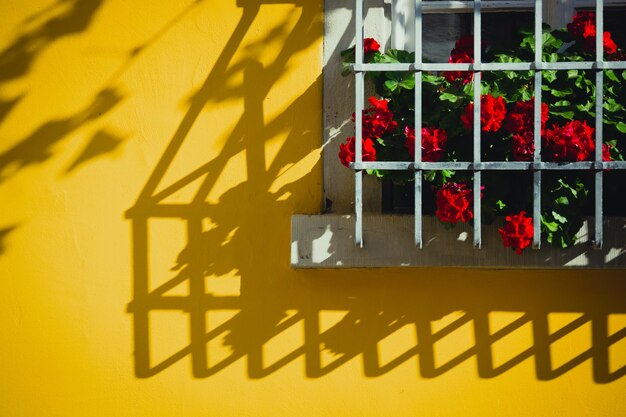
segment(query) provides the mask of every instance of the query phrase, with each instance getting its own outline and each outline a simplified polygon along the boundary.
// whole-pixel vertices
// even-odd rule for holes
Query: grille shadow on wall
[[[263,100],[287,69],[290,57],[318,40],[322,30],[316,26],[321,11],[311,2],[282,1],[301,7],[301,15],[274,62],[265,67],[251,55],[230,63],[259,12],[262,2],[240,2],[244,12],[201,89],[194,95],[187,112],[133,208],[126,213],[132,224],[133,262],[133,299],[127,307],[133,318],[135,373],[138,378],[150,378],[189,357],[194,378],[209,377],[240,361],[245,361],[249,378],[263,378],[297,361],[302,361],[306,377],[319,378],[354,360],[361,360],[365,376],[376,378],[412,360],[420,377],[435,378],[474,359],[479,377],[493,378],[528,360],[534,360],[536,379],[552,380],[584,363],[590,363],[594,382],[608,383],[626,375],[626,284],[616,273],[597,280],[543,271],[527,276],[521,271],[491,272],[453,270],[429,276],[402,272],[397,276],[364,269],[355,273],[332,271],[295,271],[288,268],[290,214],[298,209],[298,196],[312,179],[305,177],[275,190],[271,187],[277,177],[318,147],[319,118],[307,113],[319,98],[319,79],[274,120],[264,121]],[[218,156],[157,193],[156,189],[206,104],[237,96],[244,101],[244,112],[226,140]],[[152,235],[151,229],[156,222],[174,222],[185,230],[185,246],[172,266],[173,276],[156,287],[151,287],[151,242],[169,237]],[[153,319],[155,313],[182,316],[187,324],[185,338],[167,337],[176,348],[157,360],[156,332]],[[245,150],[247,180],[220,195],[218,204],[205,201],[230,159]],[[230,274],[240,276],[240,290],[228,296],[212,292],[207,283]],[[288,132],[285,143],[271,163],[266,162],[265,143],[279,132]],[[197,187],[193,200],[185,204],[164,202],[168,197],[189,186]],[[243,71],[243,83],[238,87],[224,87],[235,71]],[[215,358],[208,346],[217,341],[229,354]],[[288,335],[292,348],[274,349],[274,341]],[[170,291],[186,283],[185,294],[175,294]],[[585,347],[580,350],[561,348],[563,343]]]

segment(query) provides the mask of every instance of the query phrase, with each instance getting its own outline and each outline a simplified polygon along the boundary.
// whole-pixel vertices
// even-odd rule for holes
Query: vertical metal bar
[[[364,102],[364,73],[359,71],[355,73],[355,163],[362,163],[362,117]],[[355,171],[355,242],[359,247],[363,247],[362,224],[363,206],[362,208],[363,176],[362,170],[359,169]],[[363,0],[356,0],[355,13],[356,28],[355,29],[356,38],[355,45],[355,60],[356,64],[363,64]]]
[[[421,0],[415,0],[415,28],[414,33],[415,55],[415,62],[417,71],[415,73],[414,108],[415,146],[414,150],[415,162],[418,163],[422,161],[422,74],[421,68],[422,60],[422,7]],[[416,247],[422,248],[423,244],[422,240],[422,170],[415,170],[415,186],[414,217],[415,227],[414,234]]]
[[[363,248],[363,235],[362,200],[363,178],[363,174],[362,170],[356,170],[355,173],[355,244],[359,247]]]
[[[534,82],[534,154],[533,161],[537,163],[541,162],[541,95],[542,73],[541,69],[542,55],[542,0],[535,0],[535,56],[534,61],[535,65]],[[533,173],[533,227],[534,231],[532,247],[539,250],[541,242],[541,191],[542,173],[540,169],[535,169]]]
[[[595,124],[595,162],[602,162],[603,126],[603,75],[602,64],[604,60],[603,29],[603,0],[596,0],[596,74],[595,111],[596,115]],[[603,171],[598,169],[595,173],[595,223],[594,230],[595,236],[593,245],[595,249],[601,249],[603,244]]]
[[[481,162],[481,104],[481,79],[480,64],[482,59],[481,52],[481,0],[474,0],[474,7],[473,17],[474,25],[474,75],[473,79],[474,85],[473,153],[473,161],[475,164]],[[474,170],[473,175],[474,179],[473,184],[473,200],[474,222],[474,248],[480,248],[482,243],[481,232],[481,172]]]

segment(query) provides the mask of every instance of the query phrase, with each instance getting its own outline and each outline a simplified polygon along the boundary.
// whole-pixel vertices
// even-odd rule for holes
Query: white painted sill
[[[418,249],[414,246],[413,215],[398,215],[364,214],[364,248],[357,247],[354,242],[354,215],[322,214],[317,215],[293,215],[291,219],[291,267],[296,268],[366,268],[389,267],[449,267],[550,269],[573,268],[604,269],[626,269],[626,217],[605,217],[604,228],[604,245],[602,249],[593,249],[589,240],[588,220],[578,234],[578,242],[570,248],[558,249],[544,243],[539,251],[527,248],[520,256],[509,248],[503,247],[498,229],[500,222],[482,226],[483,247],[475,250],[472,245],[472,229],[466,224],[458,224],[451,230],[446,230],[434,216],[423,216],[424,248]]]

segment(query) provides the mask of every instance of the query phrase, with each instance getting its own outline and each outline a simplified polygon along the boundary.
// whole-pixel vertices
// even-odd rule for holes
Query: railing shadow
[[[626,362],[613,352],[626,341],[626,283],[618,272],[608,272],[596,279],[580,273],[538,271],[528,275],[524,271],[392,270],[383,274],[376,270],[336,271],[296,271],[289,269],[289,216],[313,197],[302,192],[322,185],[312,173],[277,186],[276,181],[289,174],[289,169],[320,149],[316,135],[321,134],[321,114],[310,114],[310,108],[321,107],[321,87],[319,78],[276,118],[266,121],[263,100],[289,67],[291,57],[318,40],[322,31],[317,25],[321,12],[313,3],[292,1],[240,2],[243,14],[202,87],[191,96],[187,111],[134,206],[126,213],[132,224],[133,298],[127,306],[132,317],[135,375],[139,378],[153,377],[189,357],[193,377],[207,378],[244,359],[249,378],[264,378],[299,360],[303,362],[306,377],[321,378],[351,361],[361,359],[364,375],[375,378],[407,365],[416,367],[416,375],[430,379],[466,366],[473,359],[479,378],[494,378],[529,360],[534,360],[536,379],[552,380],[590,360],[593,380],[598,383],[611,382],[626,375]],[[244,112],[226,137],[220,155],[170,184],[160,183],[207,104],[234,97],[243,100]],[[275,60],[266,66],[251,53],[232,63],[261,8],[273,3],[289,3],[300,7],[301,14]],[[172,236],[155,234],[152,228],[156,222],[171,222],[181,228],[185,243],[164,282],[154,285],[151,266],[153,243]],[[164,331],[155,327],[154,313],[184,313],[188,338],[175,340],[180,347],[155,360],[156,336]],[[206,201],[230,160],[245,150],[245,181],[220,194],[218,203]],[[240,289],[227,295],[213,291],[210,284],[228,276],[240,278]],[[287,138],[273,160],[266,157],[266,142],[282,132]],[[194,196],[188,203],[168,203],[168,198],[188,187],[194,187]],[[558,345],[572,340],[582,351],[568,351],[564,362]],[[244,74],[242,84],[226,87],[223,81],[239,70]],[[216,344],[228,354],[217,357],[208,346]],[[271,348],[282,337],[288,338],[278,349]],[[279,26],[269,34],[288,33]],[[319,173],[319,159],[310,170]]]

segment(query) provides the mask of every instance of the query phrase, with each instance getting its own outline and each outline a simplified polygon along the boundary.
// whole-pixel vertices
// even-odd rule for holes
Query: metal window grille
[[[459,2],[435,2],[415,0],[414,16],[415,62],[407,64],[368,64],[363,62],[364,16],[363,0],[356,0],[355,8],[356,36],[356,54],[353,69],[355,76],[355,160],[351,165],[355,178],[355,244],[363,248],[363,170],[374,169],[415,171],[414,229],[415,246],[422,248],[422,170],[467,170],[473,173],[473,209],[474,213],[473,242],[475,248],[481,248],[481,175],[483,171],[502,171],[525,170],[533,172],[533,212],[534,226],[533,249],[539,249],[541,240],[540,218],[541,210],[541,192],[542,172],[548,170],[584,170],[593,171],[595,176],[594,248],[601,249],[603,239],[603,169],[626,170],[626,161],[614,161],[606,162],[602,161],[603,79],[603,69],[626,69],[626,61],[604,62],[603,36],[596,36],[596,52],[595,61],[577,62],[542,62],[542,32],[543,10],[542,0],[534,0],[535,57],[533,62],[515,63],[481,63],[481,9],[501,7],[502,2],[476,0]],[[567,70],[571,69],[595,71],[596,92],[595,97],[595,161],[575,162],[541,162],[541,114],[542,70]],[[534,70],[534,157],[532,162],[481,162],[480,95],[481,71]],[[474,77],[473,160],[469,162],[423,162],[421,152],[421,125],[422,77],[423,71],[472,71]],[[384,161],[364,162],[362,158],[362,113],[364,109],[364,76],[367,71],[382,71],[415,72],[415,162]],[[422,63],[422,15],[424,7],[436,10],[456,10],[460,7],[472,7],[474,28],[474,63]],[[595,5],[596,33],[603,33],[603,0],[596,0]]]

